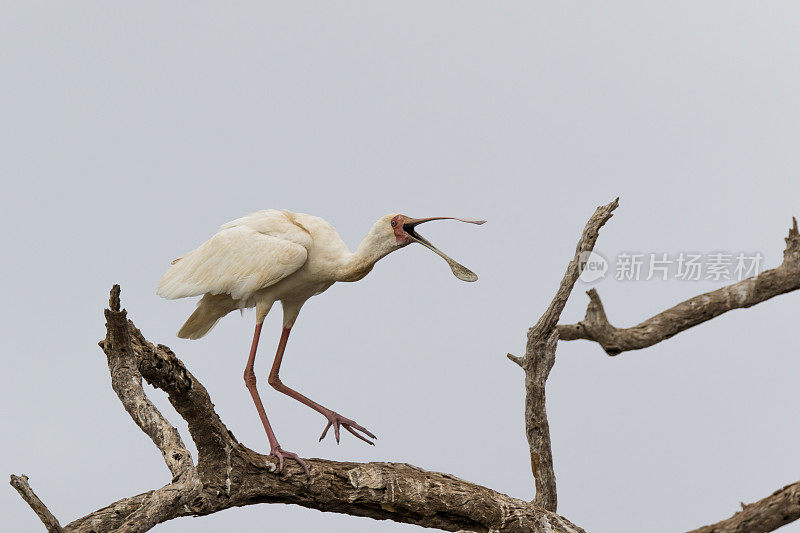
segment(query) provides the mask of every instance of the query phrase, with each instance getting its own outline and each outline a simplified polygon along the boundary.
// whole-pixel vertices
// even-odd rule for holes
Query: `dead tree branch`
[[[800,519],[800,481],[780,489],[769,496],[749,505],[742,504],[742,510],[727,519],[712,525],[702,527],[688,533],[731,533],[770,532],[796,520]]]
[[[38,516],[44,525],[48,533],[62,533],[63,531],[58,521],[55,517],[33,491],[28,482],[28,477],[24,475],[19,476],[11,475],[10,479],[10,483]]]
[[[793,225],[787,237],[783,260],[780,266],[734,284],[689,299],[633,327],[622,329],[612,326],[608,320],[599,295],[594,288],[587,292],[590,299],[584,320],[576,324],[558,326],[560,340],[586,339],[594,341],[601,345],[608,355],[614,356],[626,351],[646,348],[731,310],[750,307],[774,297],[800,288],[800,237],[796,218],[793,218]]]
[[[141,351],[134,351],[126,311],[119,309],[119,286],[115,286],[112,290],[109,309],[105,310],[107,333],[106,339],[100,343],[107,356],[112,382],[112,388],[135,423],[150,437],[161,452],[174,481],[188,474],[196,474],[191,455],[182,440],[176,428],[169,423],[147,397],[142,386]]]
[[[697,296],[679,304],[631,328],[617,329],[610,324],[597,291],[592,289],[587,292],[590,299],[584,320],[575,325],[558,325],[558,332],[562,340],[588,339],[597,342],[611,356],[630,350],[646,348],[733,309],[747,308],[774,297],[800,288],[800,236],[797,219],[793,217],[793,223],[785,240],[786,244],[783,261],[778,267],[729,286]],[[750,505],[743,505],[743,510],[729,518],[718,523],[700,528],[689,533],[730,533],[769,532],[800,518],[800,481],[782,488],[771,495]]]
[[[531,466],[535,481],[536,493],[534,504],[555,512],[557,505],[557,494],[551,446],[551,442],[545,404],[545,384],[555,361],[555,354],[558,337],[557,323],[574,286],[581,272],[580,260],[584,254],[592,251],[598,237],[600,229],[611,217],[618,204],[618,198],[606,205],[598,207],[587,223],[578,242],[574,256],[568,265],[556,294],[547,309],[537,322],[528,332],[526,351],[524,357],[507,356],[525,370],[525,384],[526,390],[525,411],[526,433],[529,444],[531,459]]]
[[[533,504],[460,479],[448,474],[426,471],[408,464],[335,462],[319,459],[306,459],[311,467],[311,478],[307,477],[301,467],[290,461],[279,474],[275,458],[257,453],[241,444],[220,420],[206,390],[167,346],[150,344],[120,309],[119,288],[115,285],[106,314],[107,337],[100,343],[108,358],[112,386],[135,423],[149,436],[160,451],[171,474],[172,481],[161,488],[120,500],[76,520],[62,528],[38,498],[32,499],[27,492],[20,492],[51,531],[70,533],[109,532],[140,533],[175,517],[206,515],[234,507],[264,503],[288,503],[318,510],[407,523],[449,531],[469,531],[583,533],[582,529],[556,514]],[[196,465],[176,430],[149,400],[142,389],[142,376],[152,385],[165,391],[176,410],[188,423],[191,435],[200,451]]]

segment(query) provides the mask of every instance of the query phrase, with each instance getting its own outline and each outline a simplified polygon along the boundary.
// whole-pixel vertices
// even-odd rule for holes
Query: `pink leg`
[[[308,476],[310,475],[308,465],[299,457],[296,454],[282,450],[278,443],[267,417],[260,398],[256,385],[256,377],[253,368],[262,325],[261,322],[255,326],[255,331],[249,358],[244,373],[244,379],[246,386],[250,393],[267,434],[271,449],[270,454],[276,456],[279,461],[279,473],[283,468],[284,457],[293,458],[302,466]]]
[[[378,438],[365,428],[353,421],[342,416],[335,412],[330,410],[283,384],[279,377],[279,371],[285,349],[291,329],[292,328],[283,328],[274,362],[268,378],[268,383],[277,390],[297,400],[322,414],[327,418],[328,422],[319,440],[321,441],[325,436],[330,428],[333,427],[336,441],[339,442],[340,438],[340,426],[344,428],[356,437],[369,444],[374,446],[374,443],[355,431],[359,431],[373,439]]]

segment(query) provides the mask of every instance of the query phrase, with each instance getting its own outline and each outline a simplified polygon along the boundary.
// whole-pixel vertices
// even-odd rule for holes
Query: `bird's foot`
[[[286,451],[280,448],[280,446],[276,445],[271,448],[270,454],[278,458],[279,463],[278,468],[278,472],[282,472],[284,464],[284,458],[289,458],[293,459],[299,463],[305,471],[306,475],[310,477],[310,472],[308,464],[301,458],[295,453]]]
[[[362,433],[373,440],[378,438],[368,430],[355,422],[332,411],[328,411],[323,413],[326,417],[328,422],[319,440],[320,441],[325,437],[329,429],[333,426],[334,430],[335,439],[338,445],[340,438],[340,427],[344,427],[349,432],[361,440],[371,445],[375,444],[360,433]]]

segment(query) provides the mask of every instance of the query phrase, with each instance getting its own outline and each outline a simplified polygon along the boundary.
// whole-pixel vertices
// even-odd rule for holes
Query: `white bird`
[[[340,426],[370,445],[376,436],[355,422],[321,405],[283,384],[279,377],[279,370],[289,334],[302,306],[310,297],[322,293],[337,281],[357,282],[371,271],[376,262],[388,254],[413,242],[426,246],[447,261],[456,277],[465,281],[477,281],[477,275],[451,259],[415,231],[416,225],[433,220],[450,219],[482,225],[484,220],[467,220],[450,217],[412,218],[399,214],[388,214],[376,222],[353,254],[332,226],[320,217],[287,211],[266,210],[254,213],[223,225],[218,233],[194,250],[176,259],[158,284],[157,294],[168,299],[202,296],[196,309],[178,332],[178,338],[198,339],[206,335],[223,316],[237,309],[256,307],[256,326],[249,356],[244,373],[244,380],[258,411],[271,447],[270,453],[278,458],[281,471],[285,457],[294,458],[308,472],[307,464],[294,453],[283,450],[276,439],[258,394],[253,366],[263,322],[275,301],[280,301],[283,309],[283,330],[268,381],[272,387],[310,407],[327,418],[321,441],[332,426],[338,443]]]

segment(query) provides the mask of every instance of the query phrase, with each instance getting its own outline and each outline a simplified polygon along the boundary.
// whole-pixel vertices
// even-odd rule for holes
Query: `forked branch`
[[[536,492],[534,503],[554,512],[557,507],[557,495],[550,436],[545,403],[545,384],[555,361],[555,354],[558,338],[557,323],[574,286],[581,272],[581,259],[594,248],[600,229],[611,217],[618,204],[618,198],[606,205],[598,207],[587,223],[578,242],[574,256],[568,265],[555,296],[546,310],[533,327],[529,330],[525,355],[521,358],[508,354],[509,358],[521,366],[525,371],[525,384],[526,390],[525,411],[526,433],[529,444],[532,470],[535,482]]]
[[[800,288],[800,236],[797,219],[793,217],[793,223],[785,240],[786,244],[783,261],[778,267],[742,281],[689,299],[633,327],[625,329],[614,328],[609,322],[597,290],[592,289],[587,292],[590,300],[584,320],[575,325],[558,325],[559,337],[563,340],[587,339],[598,342],[609,355],[616,355],[625,351],[646,348],[733,309],[747,308],[774,297]],[[748,505],[742,504],[742,510],[726,520],[694,530],[689,533],[731,533],[770,532],[800,518],[800,481],[782,488],[759,501]]]
[[[654,345],[679,333],[734,309],[747,308],[774,297],[800,288],[800,235],[796,218],[793,218],[793,224],[786,239],[786,247],[783,261],[780,266],[734,284],[696,296],[658,314],[633,327],[623,329],[612,326],[608,320],[599,294],[593,289],[587,292],[590,299],[584,320],[576,324],[558,326],[560,340],[586,339],[594,341],[601,345],[608,355],[615,356],[625,351],[642,349]]]

